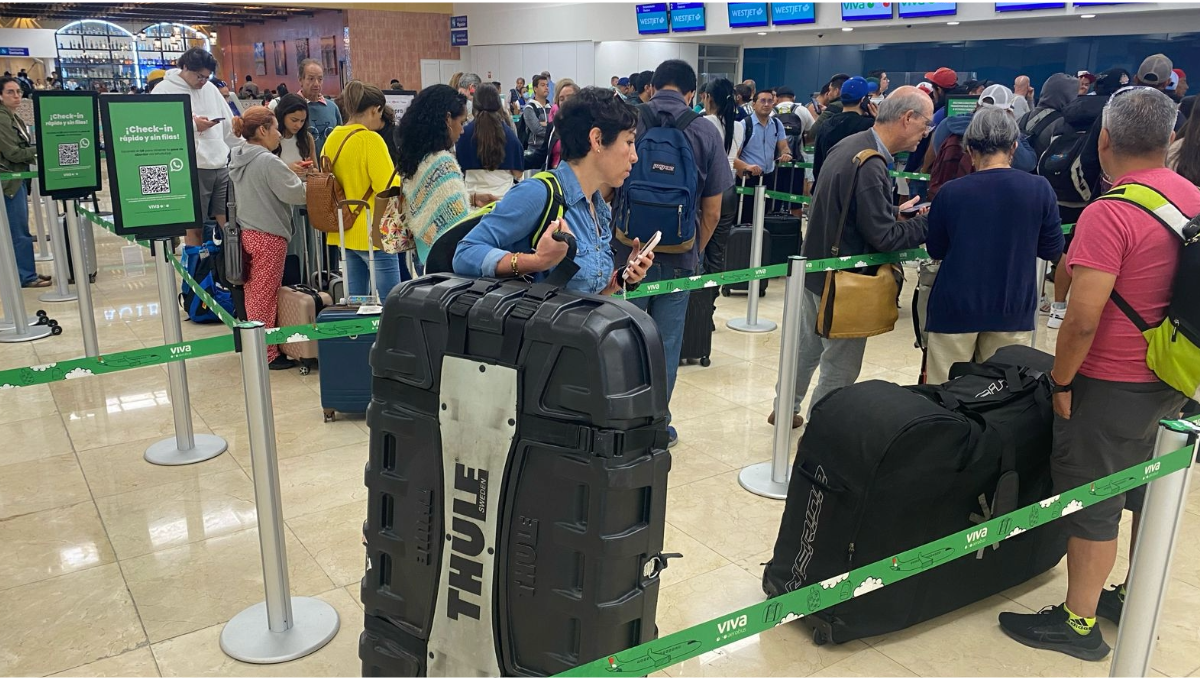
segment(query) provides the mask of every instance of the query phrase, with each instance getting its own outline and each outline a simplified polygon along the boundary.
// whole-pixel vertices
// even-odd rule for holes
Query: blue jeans
[[[5,197],[5,207],[16,257],[16,261],[21,285],[27,285],[37,281],[38,275],[35,266],[33,243],[28,224],[29,217],[27,191],[23,180],[16,194],[13,198]]]
[[[352,296],[368,295],[370,277],[368,265],[368,252],[354,250],[346,248],[346,261],[348,280],[347,295]],[[377,250],[374,255],[374,262],[376,286],[381,302],[400,281],[399,261],[397,257]]]
[[[668,402],[673,393],[679,366],[685,321],[689,297],[688,291],[633,299],[632,303],[649,314],[657,325],[664,347],[667,375]],[[687,277],[695,274],[692,268],[668,268],[656,263],[651,266],[643,283]]]

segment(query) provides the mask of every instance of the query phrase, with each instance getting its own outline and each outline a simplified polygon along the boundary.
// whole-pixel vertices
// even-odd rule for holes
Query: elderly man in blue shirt
[[[743,120],[744,132],[742,149],[734,164],[734,169],[738,176],[748,175],[756,178],[747,184],[752,187],[764,183],[769,187],[773,186],[776,162],[789,162],[793,161],[788,144],[784,125],[772,115],[775,104],[775,95],[771,90],[757,92],[753,105],[754,115]],[[753,214],[753,195],[742,196],[742,214],[746,220]]]

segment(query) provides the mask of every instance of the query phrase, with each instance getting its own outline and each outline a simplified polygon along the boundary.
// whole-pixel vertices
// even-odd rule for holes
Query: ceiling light
[[[758,32],[757,35],[760,36],[765,36],[768,34],[765,32]]]
[[[1081,17],[1079,18],[1086,19],[1090,19],[1095,17],[1097,15],[1093,14],[1084,14],[1079,16]]]
[[[850,32],[854,30],[854,28],[852,27],[843,27],[841,30],[844,32]]]
[[[950,21],[946,23],[949,26],[955,26],[960,25],[960,21]]]

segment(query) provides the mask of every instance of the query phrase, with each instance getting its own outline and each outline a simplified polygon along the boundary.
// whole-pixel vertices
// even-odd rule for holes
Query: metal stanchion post
[[[214,458],[227,450],[227,442],[219,436],[208,434],[194,434],[186,371],[183,360],[167,363],[170,398],[173,410],[175,436],[157,442],[148,447],[144,454],[145,460],[153,464],[171,466],[198,463]],[[165,343],[173,344],[183,342],[174,270],[167,256],[171,246],[171,239],[155,239],[151,244],[154,257]],[[78,275],[80,258],[76,252],[77,282],[84,282],[78,288],[82,291],[86,286],[86,278],[80,279]]]
[[[38,251],[35,255],[35,261],[44,262],[54,260],[53,255],[48,251],[47,238],[49,231],[44,225],[44,215],[39,183],[35,178],[31,183],[31,203],[38,243]],[[36,170],[37,166],[33,164],[29,169]]]
[[[258,526],[266,599],[234,616],[223,629],[220,638],[221,649],[230,657],[244,662],[263,664],[281,663],[299,658],[318,650],[334,638],[340,627],[339,615],[332,606],[317,598],[291,597],[280,492],[273,411],[266,355],[266,328],[261,322],[242,322],[233,330],[241,360]]]
[[[71,234],[70,245],[81,323],[81,332],[84,344],[85,356],[93,358],[99,356],[98,342],[86,260],[83,237],[76,212],[76,200],[66,200],[66,225]]]
[[[1132,557],[1125,601],[1110,673],[1110,677],[1143,677],[1148,676],[1170,574],[1170,568],[1176,542],[1182,529],[1182,522],[1187,503],[1190,467],[1150,482],[1147,488],[1135,550]],[[1154,457],[1162,456],[1189,445],[1196,447],[1200,427],[1182,420],[1160,423]]]
[[[748,297],[747,316],[743,319],[732,319],[727,322],[727,327],[733,330],[752,333],[761,333],[773,331],[778,325],[768,320],[760,320],[758,316],[759,296],[761,284],[761,279],[754,279],[748,283]],[[750,268],[756,269],[762,266],[762,251],[766,206],[765,186],[760,183],[754,190],[754,210]]]
[[[739,482],[742,487],[754,494],[778,500],[786,499],[789,479],[788,463],[791,445],[790,441],[792,404],[795,394],[796,370],[800,341],[806,260],[803,256],[794,255],[789,257],[789,273],[786,280],[777,394],[775,402],[775,417],[772,461],[747,466],[739,473]]]
[[[1037,290],[1044,291],[1045,287],[1045,278],[1048,266],[1048,261],[1038,258],[1037,275],[1038,286]],[[1035,308],[1033,328],[1030,338],[1030,347],[1036,348],[1038,343],[1040,320],[1040,311]],[[1040,308],[1042,295],[1038,295],[1038,304]]]
[[[21,283],[16,262],[16,255],[6,210],[0,210],[0,301],[3,305],[7,321],[13,325],[11,329],[0,330],[0,343],[24,342],[43,338],[51,334],[49,325],[30,326],[25,310],[21,290]]]
[[[39,296],[39,300],[45,302],[67,302],[77,300],[79,295],[70,291],[68,281],[71,275],[68,271],[68,263],[65,229],[58,216],[57,208],[51,198],[45,196],[39,209],[47,214],[49,226],[50,243],[53,254],[53,281],[55,289]]]

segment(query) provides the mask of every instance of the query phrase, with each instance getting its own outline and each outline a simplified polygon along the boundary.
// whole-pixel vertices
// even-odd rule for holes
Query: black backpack
[[[1063,117],[1062,113],[1053,109],[1043,109],[1039,111],[1033,111],[1025,115],[1019,123],[1020,131],[1028,137],[1036,152],[1040,155],[1045,150],[1036,148],[1039,138],[1048,128]]]
[[[529,143],[529,139],[531,135],[531,131],[526,124],[523,112],[519,119],[517,125],[517,136],[523,148],[527,148]],[[543,107],[534,107],[539,121],[546,119],[546,109]],[[527,104],[525,108],[527,109],[534,106],[533,104]]]
[[[1060,135],[1054,138],[1047,149],[1042,153],[1037,166],[1037,173],[1048,180],[1055,192],[1057,200],[1060,206],[1082,208],[1099,194],[1099,182],[1101,175],[1098,153],[1098,139],[1102,119],[1098,118],[1090,129]]]

